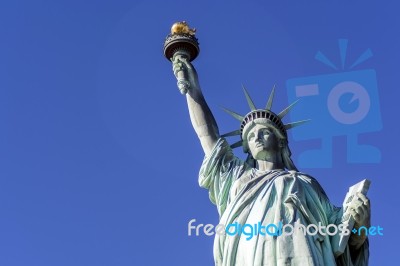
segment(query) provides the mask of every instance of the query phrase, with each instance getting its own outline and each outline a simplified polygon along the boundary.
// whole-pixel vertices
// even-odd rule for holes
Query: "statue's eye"
[[[248,140],[250,140],[254,139],[254,135],[255,136],[252,132],[250,135],[249,133]]]
[[[269,135],[271,133],[269,129],[264,129],[263,132],[264,135]]]

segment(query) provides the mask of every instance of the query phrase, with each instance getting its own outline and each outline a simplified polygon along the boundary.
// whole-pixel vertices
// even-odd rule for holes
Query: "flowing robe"
[[[217,207],[220,217],[220,224],[228,225],[236,223],[242,225],[247,224],[254,225],[260,223],[264,225],[280,223],[295,225],[300,223],[305,226],[312,224],[326,226],[330,224],[339,224],[342,216],[342,209],[332,205],[319,183],[313,178],[300,172],[279,170],[263,171],[251,167],[245,162],[234,156],[231,149],[225,139],[221,138],[218,141],[211,154],[205,158],[201,167],[199,177],[200,186],[209,190],[210,199]],[[223,235],[216,234],[214,242],[214,255],[215,265],[222,266],[257,266],[266,265],[270,266],[293,265],[303,266],[314,265],[326,266],[335,265],[368,265],[368,240],[365,241],[361,248],[355,251],[348,246],[343,254],[335,258],[333,248],[335,244],[334,237],[327,234],[306,235],[301,231],[295,229],[292,235],[283,235],[275,236],[258,234],[249,239],[245,234]]]

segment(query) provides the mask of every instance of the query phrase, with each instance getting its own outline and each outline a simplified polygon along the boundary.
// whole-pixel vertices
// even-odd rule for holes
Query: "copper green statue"
[[[245,95],[251,110],[248,114],[243,115],[227,110],[226,111],[239,120],[240,127],[231,133],[220,135],[216,121],[203,95],[195,68],[190,62],[193,58],[189,51],[195,51],[191,42],[188,48],[176,49],[171,52],[173,68],[180,90],[186,97],[191,121],[205,154],[199,176],[199,185],[208,190],[211,202],[216,205],[220,218],[220,224],[242,224],[261,225],[276,224],[291,225],[295,228],[299,225],[319,225],[325,227],[329,225],[346,225],[349,229],[370,226],[370,207],[368,198],[364,195],[367,191],[362,189],[355,192],[342,209],[333,205],[316,179],[298,170],[292,160],[288,142],[287,130],[304,123],[305,121],[283,124],[282,119],[293,106],[293,104],[279,113],[272,112],[274,88],[264,108],[257,108],[244,88]],[[336,265],[368,265],[369,249],[367,236],[363,235],[351,234],[344,238],[336,234],[329,234],[320,230],[315,234],[308,234],[301,230],[295,230],[290,234],[277,234],[272,236],[267,234],[258,234],[249,240],[243,235],[222,235],[216,234],[214,242],[214,254],[215,266],[256,266],[269,265],[273,266],[290,265],[306,266],[311,265],[327,266]],[[247,160],[242,160],[234,155],[232,147],[243,146],[244,152],[248,154]],[[240,141],[230,146],[225,137],[239,135]],[[194,36],[194,30],[188,34],[183,33],[187,37]]]

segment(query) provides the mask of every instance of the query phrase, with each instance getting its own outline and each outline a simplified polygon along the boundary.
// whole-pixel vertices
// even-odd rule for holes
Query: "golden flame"
[[[191,29],[188,24],[184,21],[180,22],[177,22],[172,25],[171,30],[171,34],[186,34],[195,35],[196,30],[195,28]]]

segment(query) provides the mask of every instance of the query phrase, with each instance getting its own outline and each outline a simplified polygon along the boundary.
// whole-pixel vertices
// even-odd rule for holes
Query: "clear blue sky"
[[[373,69],[376,73],[381,130],[361,134],[358,142],[373,145],[381,151],[381,161],[377,163],[348,163],[346,159],[346,133],[333,138],[333,165],[328,168],[301,168],[320,181],[334,204],[340,205],[349,186],[364,178],[373,180],[369,195],[372,202],[372,224],[384,226],[384,236],[370,238],[371,265],[394,265],[397,254],[398,184],[399,133],[398,118],[400,44],[398,6],[367,1],[303,1],[276,3],[261,1],[117,1],[1,1],[0,6],[0,266],[49,265],[94,265],[212,265],[213,237],[187,237],[187,222],[194,218],[203,223],[219,223],[216,209],[209,201],[207,191],[198,187],[197,174],[204,154],[191,127],[184,97],[179,94],[170,64],[162,55],[162,43],[173,22],[184,19],[197,28],[202,53],[194,63],[198,71],[202,88],[223,133],[238,128],[238,122],[222,112],[219,106],[224,106],[242,113],[248,111],[240,85],[245,84],[258,106],[263,106],[273,84],[277,86],[276,111],[288,105],[286,81],[294,78],[340,74],[350,70],[341,68],[338,39],[348,39],[346,63],[351,64],[367,49],[371,49],[373,56],[351,70],[358,71]],[[319,141],[294,141],[290,134],[294,162],[298,162],[298,154],[312,146],[317,148]],[[319,50],[340,67],[336,71],[313,58]],[[326,134],[325,125],[321,124],[321,134]],[[301,104],[295,109],[301,113]]]

